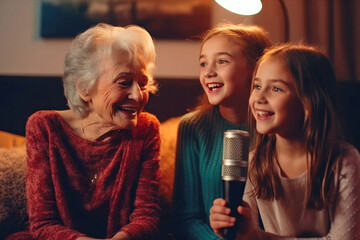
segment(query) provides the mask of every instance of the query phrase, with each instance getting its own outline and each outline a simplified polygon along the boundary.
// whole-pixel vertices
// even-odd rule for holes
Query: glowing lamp
[[[261,0],[215,0],[218,4],[227,10],[234,13],[242,15],[252,15],[256,14],[261,11],[262,7],[262,3]]]

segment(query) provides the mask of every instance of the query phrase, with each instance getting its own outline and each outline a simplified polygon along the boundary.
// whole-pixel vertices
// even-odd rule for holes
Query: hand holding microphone
[[[227,203],[227,207],[231,209],[230,215],[236,218],[238,222],[239,215],[237,211],[237,207],[242,204],[242,199],[247,178],[248,160],[250,137],[248,132],[240,130],[229,130],[224,133],[223,145],[222,168],[222,178],[224,186],[224,197]],[[235,239],[236,235],[237,227],[236,223],[235,226],[230,228],[225,228],[223,231],[223,235],[225,240],[231,240]]]

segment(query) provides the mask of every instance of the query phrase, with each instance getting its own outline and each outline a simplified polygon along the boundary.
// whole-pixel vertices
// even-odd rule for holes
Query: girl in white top
[[[335,113],[334,89],[335,75],[328,58],[316,48],[300,44],[286,44],[269,49],[258,62],[254,73],[252,90],[249,101],[252,116],[250,122],[256,126],[257,133],[255,147],[250,156],[248,179],[243,199],[245,203],[237,209],[241,217],[237,220],[229,215],[230,211],[224,199],[216,199],[210,211],[210,224],[215,233],[221,236],[221,230],[238,224],[237,239],[328,239],[349,240],[360,239],[360,156],[358,150],[352,146],[341,141],[339,125]]]

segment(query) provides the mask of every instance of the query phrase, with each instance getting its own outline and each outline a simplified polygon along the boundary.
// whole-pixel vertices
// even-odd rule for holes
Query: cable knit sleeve
[[[44,117],[42,112],[38,112],[31,116],[28,120],[26,127],[27,166],[26,187],[28,211],[30,222],[30,229],[32,236],[36,239],[62,240],[67,239],[72,240],[84,235],[80,233],[63,226],[59,217],[55,195],[54,188],[52,184],[52,174],[49,159],[49,133],[51,130]]]
[[[176,221],[175,224],[174,229],[176,236],[180,239],[206,240],[215,239],[220,239],[211,229],[208,223],[204,222],[205,217],[203,213],[204,210],[203,201],[204,196],[202,196],[201,183],[199,165],[199,147],[198,136],[199,132],[194,124],[194,119],[185,117],[181,121],[178,130],[178,134],[176,160],[176,170],[174,186],[173,203]]]

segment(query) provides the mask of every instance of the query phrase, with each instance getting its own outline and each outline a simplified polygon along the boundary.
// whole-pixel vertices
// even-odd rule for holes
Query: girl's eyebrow
[[[273,83],[281,83],[289,87],[291,87],[290,83],[287,82],[282,79],[271,79],[269,80]]]
[[[229,54],[231,53],[225,52],[218,52],[214,55],[216,56],[219,57],[217,56],[225,55],[230,57],[233,58],[233,55]],[[199,56],[199,59],[207,57],[203,54]]]
[[[291,84],[287,82],[282,79],[278,79],[274,78],[275,79],[270,79],[268,80],[272,83],[281,83],[289,87],[291,87]],[[261,79],[257,77],[255,77],[254,80],[254,82],[261,82]]]

